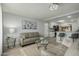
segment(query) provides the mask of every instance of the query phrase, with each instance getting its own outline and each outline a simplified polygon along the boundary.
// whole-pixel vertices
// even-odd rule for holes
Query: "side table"
[[[15,47],[16,39],[16,38],[11,37],[7,37],[7,48],[12,48],[13,47],[14,48]]]

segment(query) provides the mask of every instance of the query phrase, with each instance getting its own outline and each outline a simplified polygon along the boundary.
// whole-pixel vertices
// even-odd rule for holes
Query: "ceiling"
[[[71,14],[64,16],[63,14],[63,17],[54,18],[54,20],[50,20],[49,23],[50,21],[53,22],[51,21],[58,22],[64,20],[66,22],[70,22],[68,23],[72,22],[77,21],[77,19],[79,16],[79,12],[77,13]],[[70,16],[70,17],[69,18],[69,16]]]
[[[46,20],[44,21],[50,20],[54,18],[56,18],[61,15],[63,16],[63,15],[71,13],[79,10],[79,4],[77,3],[61,3],[59,4],[59,8],[58,9],[54,11],[50,11],[49,8],[49,3],[3,3],[2,6],[3,12],[11,13],[14,14],[27,17],[30,18],[31,18],[39,20]],[[77,11],[76,13],[78,13]]]

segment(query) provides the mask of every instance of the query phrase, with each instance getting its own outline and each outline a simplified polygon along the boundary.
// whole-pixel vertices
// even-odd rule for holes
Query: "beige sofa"
[[[38,32],[29,32],[27,33],[21,33],[20,36],[21,34],[20,38],[21,40],[20,41],[20,45],[23,46],[28,44],[35,43],[36,40],[39,40],[40,36]]]

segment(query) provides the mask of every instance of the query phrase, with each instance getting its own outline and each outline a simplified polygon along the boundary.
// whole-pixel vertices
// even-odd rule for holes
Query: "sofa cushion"
[[[35,42],[36,39],[34,38],[29,38],[30,40]]]
[[[34,33],[32,32],[29,33],[29,38],[34,37]]]
[[[29,38],[32,40],[39,40],[39,37],[32,37],[34,38]]]
[[[30,42],[31,40],[29,38],[24,40],[24,44],[26,44]]]
[[[21,33],[21,37],[25,38],[29,38],[29,34],[27,33]]]
[[[25,39],[23,44],[27,44],[35,42],[35,39],[33,38],[27,38],[29,39]]]
[[[39,33],[38,32],[34,32],[34,37],[39,37]]]
[[[21,33],[21,38],[25,39],[25,33]]]
[[[29,38],[29,33],[25,33],[25,38]]]

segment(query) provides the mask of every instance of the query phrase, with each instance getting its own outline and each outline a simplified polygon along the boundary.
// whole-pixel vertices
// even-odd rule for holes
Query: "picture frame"
[[[22,29],[37,29],[37,23],[35,22],[24,20],[22,22]]]

